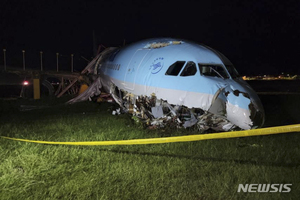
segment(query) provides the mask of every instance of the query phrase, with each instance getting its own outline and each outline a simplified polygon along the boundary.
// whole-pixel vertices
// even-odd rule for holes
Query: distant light
[[[29,82],[28,81],[24,81],[23,84],[24,85],[29,85]]]

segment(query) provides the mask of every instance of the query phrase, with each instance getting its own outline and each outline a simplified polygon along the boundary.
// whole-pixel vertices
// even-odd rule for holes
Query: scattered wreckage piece
[[[90,83],[89,78],[84,76],[86,74],[94,74],[96,73],[95,69],[97,69],[100,64],[109,54],[110,53],[116,49],[115,47],[109,47],[111,48],[107,48],[96,56],[81,72],[79,76],[75,78],[64,88],[64,81],[62,77],[62,79],[58,89],[56,92],[57,97],[61,97],[64,94],[78,82],[84,80],[84,82],[89,83]],[[94,96],[94,94],[92,93],[86,93],[80,97],[70,101],[69,103],[73,103],[81,101],[84,101],[88,99],[83,97],[84,95],[86,96],[91,95],[89,96]],[[91,86],[94,87],[95,83],[93,82]],[[92,92],[94,90],[89,90],[89,92]]]
[[[90,100],[91,100],[91,97],[100,95],[101,93],[101,92],[100,88],[102,87],[100,79],[100,77],[97,77],[97,79],[82,93],[76,97],[68,101],[67,103],[70,104],[83,101]]]

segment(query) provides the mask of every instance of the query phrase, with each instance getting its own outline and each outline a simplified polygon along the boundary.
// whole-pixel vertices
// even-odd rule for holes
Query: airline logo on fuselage
[[[163,68],[164,64],[163,60],[165,59],[162,57],[158,57],[160,58],[156,58],[153,62],[149,69],[149,71],[150,69],[152,74],[156,74]]]

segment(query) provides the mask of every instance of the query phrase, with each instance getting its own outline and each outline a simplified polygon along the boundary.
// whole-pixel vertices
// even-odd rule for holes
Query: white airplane
[[[156,101],[148,111],[153,119],[164,117],[166,106],[175,117],[184,108],[189,110],[191,116],[185,122],[181,121],[185,127],[203,123],[218,130],[228,131],[235,127],[242,129],[250,129],[260,127],[264,124],[264,110],[260,101],[257,95],[251,87],[241,78],[231,62],[221,53],[203,44],[198,44],[189,41],[170,38],[159,38],[155,39],[150,39],[135,43],[121,48],[117,48],[105,54],[97,61],[95,72],[100,76],[99,82],[104,90],[112,94],[117,103],[123,108],[128,111],[138,109],[137,105],[140,99],[147,97],[149,99],[155,97]],[[209,119],[215,121],[215,124],[210,122],[204,122]]]

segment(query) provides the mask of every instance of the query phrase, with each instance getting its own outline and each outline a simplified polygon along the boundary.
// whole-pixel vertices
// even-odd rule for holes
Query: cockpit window
[[[191,76],[195,75],[197,71],[196,64],[194,62],[190,61],[186,64],[186,65],[180,76]]]
[[[202,75],[206,76],[219,77],[225,79],[229,78],[229,76],[225,69],[222,65],[218,65],[204,64],[197,64],[199,65],[199,69]]]
[[[233,65],[225,65],[227,69],[227,70],[233,79],[234,78],[240,77],[239,73],[237,71]]]
[[[185,61],[177,61],[171,65],[168,69],[166,73],[165,73],[166,75],[177,76],[183,67],[185,63]]]

